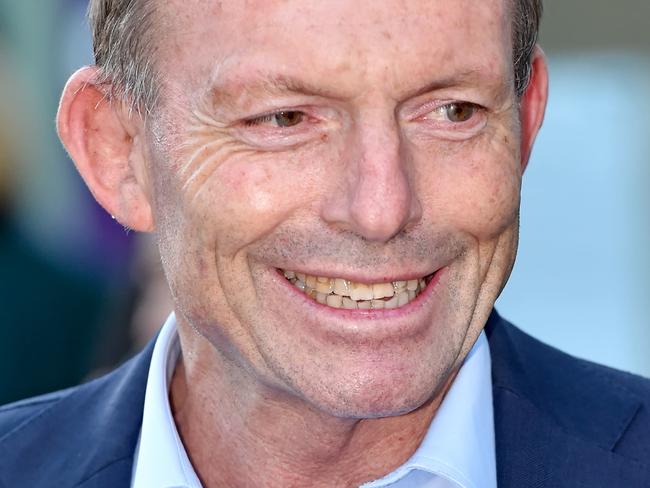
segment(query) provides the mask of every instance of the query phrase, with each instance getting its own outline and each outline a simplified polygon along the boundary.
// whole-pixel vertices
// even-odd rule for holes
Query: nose
[[[382,242],[388,241],[402,231],[420,220],[422,213],[420,201],[414,191],[412,168],[408,160],[408,152],[403,143],[399,127],[393,117],[375,118],[369,117],[355,124],[342,151],[342,161],[337,188],[326,200],[322,210],[322,218],[330,224],[351,231],[368,240]]]

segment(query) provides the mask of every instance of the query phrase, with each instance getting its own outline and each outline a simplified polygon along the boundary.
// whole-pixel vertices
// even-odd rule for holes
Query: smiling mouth
[[[285,278],[304,294],[320,304],[339,309],[393,309],[405,306],[414,300],[426,287],[434,275],[430,275],[417,279],[368,284],[359,283],[340,278],[320,277],[287,270],[281,270]]]

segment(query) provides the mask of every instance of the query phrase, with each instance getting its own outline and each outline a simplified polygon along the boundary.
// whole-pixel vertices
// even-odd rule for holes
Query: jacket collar
[[[494,311],[485,327],[491,348],[498,486],[504,488],[527,486],[607,486],[602,480],[611,480],[610,486],[650,486],[650,469],[615,453],[614,449],[641,407],[641,401],[632,393],[613,384],[592,365],[578,361],[536,341],[503,320]],[[83,488],[111,488],[130,485],[134,449],[140,432],[146,382],[153,346],[153,340],[143,352],[108,376],[44,400],[41,411],[0,438],[0,479],[8,486],[73,486]]]
[[[649,467],[614,453],[616,446],[642,406],[642,402],[635,394],[612,382],[604,372],[604,368],[571,357],[539,342],[520,331],[493,312],[485,328],[490,343],[492,366],[498,487],[543,486],[609,486],[604,480],[611,480],[610,486],[650,486]]]
[[[141,425],[145,387],[154,342],[152,341],[141,353],[110,374],[87,384],[42,399],[43,406],[39,412],[4,436],[0,441],[0,478],[9,487],[19,486],[42,487],[48,486],[103,487],[129,486],[134,452]],[[30,409],[29,402],[23,405]]]

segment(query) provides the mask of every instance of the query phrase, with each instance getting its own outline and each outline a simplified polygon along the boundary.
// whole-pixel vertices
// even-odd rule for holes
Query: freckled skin
[[[158,70],[164,74],[162,103],[152,118],[149,142],[155,221],[164,268],[174,297],[184,356],[171,389],[177,425],[205,486],[220,486],[249,475],[250,486],[262,486],[246,464],[251,458],[266,481],[276,478],[281,486],[353,486],[391,471],[414,451],[451,380],[477,338],[514,262],[517,242],[519,197],[522,169],[517,102],[513,93],[509,20],[505,2],[499,0],[409,1],[342,1],[292,0],[281,2],[167,2],[162,10],[168,28],[160,43]],[[354,333],[344,319],[323,319],[286,291],[275,268],[314,271],[327,276],[364,275],[379,283],[406,271],[420,277],[444,267],[446,272],[425,310],[414,319],[425,324],[410,335],[375,334],[361,327]],[[467,100],[482,106],[485,123],[472,137],[449,133],[415,115],[429,101]],[[251,93],[249,87],[255,77],[268,72],[300,78],[337,96]],[[314,116],[290,136],[269,136],[269,127],[247,127],[244,120],[294,106]],[[424,86],[468,70],[481,71],[479,78],[418,93]],[[210,104],[211,84],[222,84],[230,103]]]

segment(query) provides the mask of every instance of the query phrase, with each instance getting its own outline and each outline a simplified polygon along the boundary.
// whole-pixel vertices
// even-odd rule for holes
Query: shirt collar
[[[390,485],[395,488],[439,486],[465,488],[496,488],[496,469],[490,355],[487,339],[483,332],[470,352],[436,414],[420,446],[407,462],[381,479],[364,484],[362,488],[378,488]],[[201,488],[200,482],[192,466],[176,429],[168,398],[168,386],[180,353],[180,346],[173,313],[163,326],[155,344],[146,388],[142,428],[135,454],[131,488]]]
[[[180,354],[180,344],[177,332],[175,315],[171,314],[163,326],[156,340],[154,348],[146,387],[142,427],[135,453],[132,481],[132,488],[201,488],[201,484],[189,460],[176,428],[169,403],[168,389],[175,366]]]
[[[471,350],[453,383],[440,406],[421,444],[414,454],[401,466],[380,480],[364,484],[362,488],[378,488],[390,485],[391,488],[441,486],[469,488],[496,488],[496,464],[491,373],[491,360],[489,346],[485,333],[481,332],[479,338]],[[432,484],[435,476],[445,479],[448,483]]]

